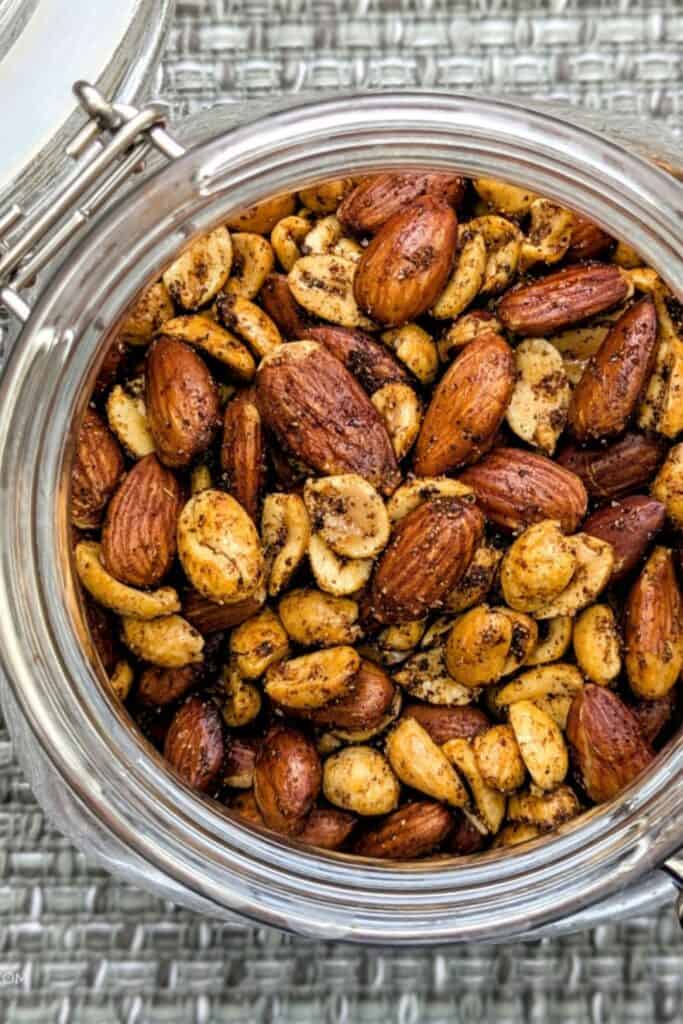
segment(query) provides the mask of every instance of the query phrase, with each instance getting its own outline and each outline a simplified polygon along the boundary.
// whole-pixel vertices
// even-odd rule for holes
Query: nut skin
[[[646,495],[632,495],[617,502],[613,502],[602,507],[587,518],[582,527],[583,532],[612,544],[615,558],[611,578],[612,583],[620,581],[631,573],[640,563],[654,539],[664,526],[666,518],[666,510],[662,503]]]
[[[457,218],[452,208],[442,200],[426,195],[391,217],[382,227],[361,257],[354,282],[354,292],[358,305],[372,320],[388,326],[397,326],[409,322],[431,307],[443,290],[452,267],[457,241]]]
[[[556,457],[558,463],[578,476],[582,481],[590,498],[609,499],[618,499],[638,490],[648,483],[656,473],[666,454],[666,442],[661,438],[628,431],[619,439],[608,445],[594,448],[580,448],[574,445],[567,445]]]
[[[587,795],[598,804],[613,798],[652,762],[654,754],[641,732],[637,719],[613,691],[592,683],[586,685],[574,698],[570,710],[567,725],[567,736],[574,771]]]
[[[345,197],[337,210],[337,216],[344,226],[354,233],[360,235],[374,234],[394,215],[409,206],[421,195],[430,195],[439,198],[456,207],[464,196],[465,182],[461,177],[442,173],[386,173],[367,178]]]
[[[261,495],[264,485],[266,472],[265,457],[265,444],[260,413],[251,391],[243,391],[227,404],[225,411],[220,459],[227,489],[240,503],[253,520],[257,520]]]
[[[625,612],[625,626],[626,666],[630,687],[636,696],[646,699],[654,699],[662,697],[673,688],[683,667],[683,602],[676,577],[672,552],[665,547],[656,547],[628,595]]]
[[[616,306],[627,298],[630,290],[628,280],[618,266],[596,263],[570,266],[547,276],[532,284],[513,289],[504,296],[498,307],[498,315],[507,329],[515,333],[531,337],[546,336]]]
[[[290,454],[323,475],[357,473],[386,495],[391,493],[401,480],[390,438],[381,417],[360,385],[339,360],[315,342],[304,341],[283,346],[272,355],[263,360],[256,374],[257,400],[264,422]]]
[[[377,566],[371,585],[371,606],[374,617],[385,625],[418,619],[440,606],[465,572],[483,535],[484,519],[478,507],[455,498],[442,497],[432,499],[417,507],[398,524]]]
[[[353,852],[361,856],[400,860],[410,859],[427,855],[445,839],[454,827],[454,817],[450,810],[436,801],[424,800],[406,804],[384,818],[378,826],[369,829],[354,843]]]
[[[570,245],[567,255],[568,259],[573,262],[595,258],[611,247],[614,241],[611,236],[592,221],[575,213]]]
[[[348,812],[333,808],[313,808],[305,821],[304,827],[297,837],[300,842],[322,849],[337,850],[344,846],[354,829],[357,822],[356,816]]]
[[[207,791],[219,776],[224,756],[223,728],[219,712],[213,701],[197,696],[192,696],[182,705],[173,718],[164,743],[164,756],[193,789],[203,792]]]
[[[671,721],[677,709],[677,695],[675,689],[670,691],[663,697],[653,700],[642,700],[630,705],[629,709],[636,719],[647,743],[654,744]]]
[[[467,706],[457,706],[451,707],[416,703],[407,705],[402,712],[401,718],[415,718],[439,747],[450,740],[459,738],[470,739],[487,730],[490,724],[486,715],[478,708]]]
[[[387,674],[377,665],[364,659],[353,681],[351,692],[305,715],[318,726],[330,726],[353,731],[371,729],[380,724],[388,712],[396,693],[396,689]]]
[[[270,273],[266,278],[259,294],[259,298],[266,313],[273,320],[284,337],[290,340],[304,339],[310,323],[309,317],[293,296],[286,275],[277,273]]]
[[[515,360],[511,348],[498,334],[492,332],[481,335],[469,343],[448,369],[436,388],[424,418],[416,445],[414,467],[417,476],[438,476],[475,461],[491,447],[506,411],[515,384]]]
[[[176,554],[176,527],[182,504],[181,488],[174,474],[162,465],[153,453],[137,462],[122,481],[108,506],[102,534],[102,559],[107,570],[120,580],[132,586],[147,587],[159,583],[171,569]]]
[[[607,335],[596,355],[592,357],[573,392],[568,411],[568,427],[579,442],[608,437],[618,433],[625,428],[652,369],[657,333],[657,320],[654,303],[647,297],[635,304],[622,315]]]
[[[95,528],[99,523],[104,509],[124,470],[123,455],[116,439],[95,411],[89,408],[84,413],[78,436],[71,477],[71,517],[74,524],[82,529]]]
[[[470,819],[461,812],[455,812],[455,825],[447,839],[446,848],[449,852],[457,856],[467,856],[478,852],[484,848],[487,837],[474,826]]]
[[[149,665],[143,672],[139,680],[137,692],[138,697],[142,703],[153,706],[162,707],[172,703],[182,697],[192,688],[199,678],[201,670],[195,663],[179,668],[163,668]]]
[[[313,340],[319,343],[344,364],[370,395],[387,384],[397,382],[410,383],[411,377],[386,346],[377,342],[360,330],[331,325],[306,328],[300,337]]]
[[[216,388],[204,361],[185,343],[162,335],[152,345],[147,356],[145,402],[149,426],[159,459],[170,468],[186,466],[210,445],[219,423],[219,406]]]
[[[519,532],[534,523],[547,519],[557,520],[566,533],[574,532],[585,515],[587,507],[587,495],[584,485],[576,474],[545,457],[518,449],[502,447],[495,449],[476,465],[468,468],[459,476],[462,482],[472,487],[476,494],[478,502],[488,519],[505,531]]]
[[[205,597],[195,590],[190,588],[183,596],[183,616],[203,635],[209,634],[229,629],[250,618],[263,604],[265,597],[265,593],[261,591],[231,604],[219,604]]]
[[[267,733],[262,742],[256,759],[254,773],[254,793],[258,807],[267,826],[285,834],[295,835],[303,831],[307,817],[319,793],[321,784],[321,767],[319,757],[314,745],[303,732],[286,725],[274,725]]]

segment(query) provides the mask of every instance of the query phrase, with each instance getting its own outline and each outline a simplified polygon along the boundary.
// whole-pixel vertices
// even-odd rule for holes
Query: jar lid
[[[102,4],[74,4],[72,0],[0,0],[0,76],[6,101],[3,111],[3,144],[0,148],[0,204],[10,196],[21,204],[22,197],[35,197],[67,163],[64,147],[84,119],[72,90],[74,81],[82,78],[96,85],[105,94],[126,102],[135,102],[147,86],[161,56],[170,14],[171,0],[123,0]]]

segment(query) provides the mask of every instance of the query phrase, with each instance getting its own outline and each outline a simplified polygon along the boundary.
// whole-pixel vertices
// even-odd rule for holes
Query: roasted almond
[[[489,728],[490,723],[485,713],[478,708],[466,706],[450,707],[415,703],[406,705],[400,718],[415,718],[439,747],[452,739],[470,739]]]
[[[677,581],[671,551],[664,547],[656,547],[629,593],[626,608],[625,642],[626,646],[626,667],[631,689],[639,698],[656,699],[665,696],[675,684],[683,667],[683,602]]]
[[[381,723],[389,710],[396,693],[396,688],[387,675],[378,665],[362,659],[360,667],[353,679],[349,692],[317,709],[307,713],[307,717],[317,725],[353,731],[369,730]]]
[[[342,362],[370,395],[388,383],[401,382],[409,382],[411,378],[401,364],[392,354],[386,345],[377,342],[362,331],[331,325],[306,328],[298,337],[316,341]]]
[[[374,615],[381,622],[388,624],[418,619],[440,606],[466,570],[483,535],[484,519],[477,507],[455,498],[441,497],[426,501],[400,521],[377,566],[371,587],[371,602]]]
[[[588,684],[574,697],[567,723],[567,735],[573,767],[582,787],[590,798],[598,804],[614,797],[650,764],[655,755],[644,738],[635,717],[615,693],[608,689],[595,684]]]
[[[385,173],[367,178],[345,197],[337,209],[337,218],[353,233],[361,235],[374,234],[394,215],[413,203],[419,196],[428,195],[439,198],[456,207],[464,195],[465,183],[462,177],[444,173],[415,172],[411,173]]]
[[[385,223],[361,257],[354,283],[356,301],[372,320],[389,326],[407,323],[431,307],[443,290],[452,266],[457,240],[457,218],[452,208],[442,200],[424,195],[409,206],[395,214]]]
[[[228,403],[225,410],[221,451],[221,466],[225,476],[225,484],[228,490],[240,503],[255,522],[258,518],[259,504],[265,477],[265,447],[260,413],[251,391],[243,391]]]
[[[380,825],[366,831],[354,844],[353,852],[361,856],[403,860],[427,855],[445,839],[454,826],[454,817],[450,810],[441,804],[430,800],[424,800],[406,804],[383,819]]]
[[[582,527],[583,532],[610,543],[614,551],[614,565],[610,581],[615,582],[622,579],[638,566],[653,540],[663,527],[666,519],[666,508],[658,501],[645,495],[632,495],[621,500],[611,502],[595,512],[586,519]]]
[[[164,756],[192,788],[205,792],[218,778],[223,763],[224,749],[223,728],[220,715],[213,701],[197,696],[189,698],[177,712],[167,733],[164,748]]]
[[[550,334],[611,308],[627,298],[631,290],[627,277],[619,267],[600,263],[566,267],[531,284],[514,289],[504,296],[498,307],[498,315],[507,329],[518,334],[537,337]]]
[[[160,336],[151,347],[147,356],[145,402],[150,430],[154,439],[158,458],[169,467],[182,467],[187,465],[210,445],[219,423],[219,411],[217,391],[205,363],[189,346],[180,341]]]
[[[644,487],[656,473],[666,454],[666,443],[661,438],[628,432],[621,438],[606,446],[591,448],[579,448],[573,445],[565,446],[557,456],[559,464],[580,477],[590,497],[604,499],[617,499]]]
[[[124,462],[121,450],[115,438],[95,411],[89,408],[84,413],[78,436],[71,476],[71,517],[73,524],[82,529],[89,529],[98,526],[105,508],[124,470]]]
[[[571,235],[570,245],[567,255],[572,262],[595,258],[613,245],[614,239],[594,222],[578,214],[575,214]]]
[[[264,309],[269,316],[276,324],[283,336],[291,340],[302,339],[306,337],[306,330],[309,325],[309,317],[293,296],[286,275],[271,272],[266,278],[259,294],[259,298]]]
[[[142,702],[154,706],[164,706],[172,703],[186,694],[198,680],[200,671],[196,663],[179,668],[163,668],[149,665],[142,673],[138,683],[137,695]]]
[[[659,739],[660,735],[672,720],[677,708],[677,694],[675,689],[669,691],[665,696],[654,700],[641,700],[628,707],[634,716],[647,743],[652,744]]]
[[[124,583],[139,587],[152,586],[160,582],[169,571],[175,558],[177,521],[182,505],[181,489],[175,475],[160,464],[156,456],[152,453],[136,463],[119,486],[108,507],[102,534],[102,559],[107,570]]]
[[[452,813],[455,820],[455,825],[447,838],[446,849],[451,853],[457,856],[468,856],[481,850],[486,844],[488,836],[476,826],[471,817],[461,811]],[[495,838],[499,839],[503,831]]]
[[[346,843],[356,824],[357,818],[351,813],[334,808],[313,808],[306,819],[304,827],[297,837],[299,841],[319,849],[338,850]]]
[[[360,385],[339,360],[315,342],[304,341],[285,345],[261,362],[257,374],[257,394],[259,407],[265,422],[291,454],[322,474],[358,473],[384,494],[390,494],[400,481],[394,451],[384,423]]]
[[[622,431],[630,418],[652,367],[657,333],[657,319],[653,302],[647,297],[628,309],[611,329],[597,352],[589,362],[573,392],[568,411],[568,426],[576,438],[581,441],[608,437]]]
[[[251,595],[231,604],[219,604],[202,595],[197,590],[189,589],[183,596],[183,605],[182,614],[199,632],[205,635],[226,630],[238,625],[252,616],[263,605],[265,598],[265,590],[258,591]]]
[[[321,765],[315,746],[303,732],[285,725],[274,725],[263,738],[256,760],[254,772],[254,793],[258,807],[267,826],[284,834],[298,834],[304,829],[307,817],[318,795],[321,784]]]
[[[119,660],[120,645],[117,640],[115,632],[115,620],[109,611],[85,595],[84,600],[84,607],[91,640],[106,674],[110,676]]]
[[[435,390],[422,424],[415,451],[415,471],[418,476],[438,476],[475,461],[491,446],[505,414],[515,383],[515,361],[511,348],[498,334],[482,334],[469,344],[450,366]]]
[[[557,520],[566,533],[574,532],[585,515],[587,506],[587,495],[583,484],[577,475],[545,457],[518,449],[501,447],[495,449],[480,462],[464,471],[459,479],[472,488],[486,517],[502,529],[518,532],[532,524],[546,519]]]

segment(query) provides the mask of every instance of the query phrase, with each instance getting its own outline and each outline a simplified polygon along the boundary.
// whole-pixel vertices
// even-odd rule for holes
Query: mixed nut
[[[679,723],[676,690],[683,666],[683,609],[679,581],[683,500],[683,318],[681,305],[638,254],[583,217],[514,185],[444,173],[407,172],[332,181],[260,203],[195,241],[140,298],[116,332],[77,433],[70,491],[75,554],[93,644],[116,696],[188,785],[225,803],[238,817],[317,847],[393,859],[462,854],[525,842],[617,794],[648,766]]]

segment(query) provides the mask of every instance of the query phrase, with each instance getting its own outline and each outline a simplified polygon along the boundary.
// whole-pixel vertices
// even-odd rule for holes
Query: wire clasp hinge
[[[19,292],[33,281],[36,275],[91,218],[129,177],[142,168],[145,157],[153,148],[169,160],[182,156],[186,150],[165,131],[165,107],[152,103],[142,109],[109,101],[93,85],[80,81],[74,84],[74,92],[89,118],[66,146],[66,152],[77,164],[56,192],[42,197],[34,209],[25,212],[16,202],[0,214],[0,303],[23,323],[28,319],[32,309]]]

